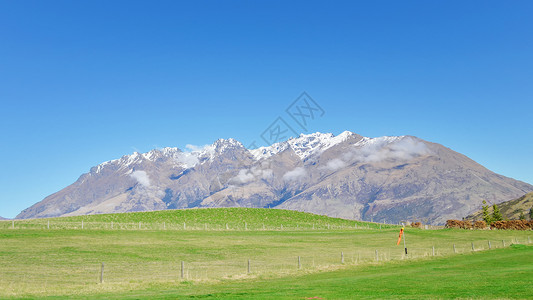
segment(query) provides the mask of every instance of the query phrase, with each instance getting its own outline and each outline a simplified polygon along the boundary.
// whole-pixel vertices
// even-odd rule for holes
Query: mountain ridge
[[[346,131],[336,136],[329,133],[302,134],[298,137],[256,149],[247,149],[236,139],[219,139],[212,144],[202,147],[191,147],[191,152],[171,147],[152,150],[142,154],[137,152],[97,165],[71,185],[21,212],[17,218],[45,217],[68,215],[199,207],[273,207],[305,211],[336,217],[365,220],[386,220],[394,222],[407,219],[423,219],[435,223],[443,223],[447,217],[463,216],[471,213],[482,198],[497,202],[514,198],[533,190],[533,186],[492,172],[463,155],[441,145],[425,141],[413,136],[398,136],[370,138]]]
[[[526,219],[529,219],[529,212],[533,207],[533,193],[528,193],[519,198],[499,203],[498,207],[504,219],[516,220],[520,218],[520,213],[523,213]],[[468,216],[464,219],[471,220],[482,220],[482,210],[479,210]],[[488,203],[489,207],[489,214],[493,213],[492,203]]]

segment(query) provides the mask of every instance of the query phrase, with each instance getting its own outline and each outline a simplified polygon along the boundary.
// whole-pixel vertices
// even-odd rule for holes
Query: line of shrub
[[[496,221],[489,225],[491,229],[516,230],[533,230],[533,221],[519,220],[511,220],[507,221]],[[445,227],[448,228],[471,229],[484,229],[488,227],[485,221],[475,221],[472,225],[472,222],[468,220],[463,221],[459,220],[447,220]]]

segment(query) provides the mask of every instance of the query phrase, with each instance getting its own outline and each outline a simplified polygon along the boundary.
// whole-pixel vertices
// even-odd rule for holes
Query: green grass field
[[[16,221],[14,230],[12,221],[0,222],[0,298],[40,298],[44,297],[113,298],[195,297],[240,298],[291,298],[320,297],[327,299],[368,297],[381,298],[524,298],[532,292],[527,283],[533,280],[531,247],[509,248],[511,244],[529,244],[531,231],[449,230],[426,230],[405,228],[409,256],[403,256],[403,246],[396,246],[399,226],[370,224],[289,211],[256,209],[197,209],[145,213],[101,215],[43,220]],[[99,284],[102,261],[104,265],[104,284]],[[184,261],[183,278],[181,267]]]

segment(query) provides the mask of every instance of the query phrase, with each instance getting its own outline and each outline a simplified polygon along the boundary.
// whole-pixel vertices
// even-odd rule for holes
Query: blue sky
[[[222,1],[0,1],[0,131],[1,135],[0,216],[13,217],[23,209],[72,183],[92,166],[137,151],[145,152],[158,147],[208,144],[219,138],[233,137],[248,145],[254,141],[261,145],[261,133],[279,116],[298,132],[332,132],[336,134],[348,130],[367,136],[411,135],[442,144],[466,155],[495,172],[533,184],[533,33],[532,1]],[[324,115],[311,120],[306,131],[298,127],[284,111],[304,90],[324,109]]]

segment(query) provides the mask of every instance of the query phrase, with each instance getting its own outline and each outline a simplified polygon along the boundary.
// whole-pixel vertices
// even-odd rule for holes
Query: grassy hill
[[[349,220],[289,210],[253,208],[211,208],[207,209],[191,209],[169,210],[146,212],[124,213],[89,215],[70,217],[62,217],[45,219],[15,220],[15,226],[19,228],[47,228],[50,222],[50,228],[61,229],[74,229],[81,228],[83,220],[83,229],[111,229],[111,225],[115,229],[143,229],[158,230],[162,229],[191,230],[249,230],[302,229],[333,229],[362,227],[367,228],[387,228],[396,226],[382,224]],[[0,228],[7,228],[13,225],[9,222],[0,222]]]
[[[504,218],[511,220],[519,219],[520,214],[522,211],[528,220],[529,218],[529,211],[533,206],[533,193],[529,193],[519,198],[498,204],[498,208],[499,208]],[[482,220],[482,209],[473,214],[466,217],[466,219],[471,220]],[[488,210],[492,214],[493,210],[491,205]]]
[[[366,296],[371,290],[359,285],[373,281],[381,286],[382,292],[375,294],[384,297],[399,285],[400,278],[432,282],[425,277],[430,271],[432,281],[448,280],[441,283],[453,290],[461,286],[463,291],[471,285],[464,282],[464,275],[470,277],[479,270],[477,264],[467,262],[480,251],[491,249],[485,257],[491,261],[489,273],[481,272],[479,276],[492,276],[503,270],[502,276],[506,276],[508,267],[531,280],[531,261],[525,260],[520,268],[506,261],[506,255],[491,257],[512,244],[531,243],[531,231],[441,230],[404,229],[409,256],[404,255],[403,245],[397,246],[398,227],[375,224],[366,224],[345,220],[290,211],[234,208],[236,209],[200,209],[31,220],[0,221],[0,298],[78,297],[83,298],[179,298],[183,295],[206,297],[210,295],[222,298],[271,298],[280,295],[291,298],[322,296],[326,298],[346,298],[358,286],[359,295]],[[481,283],[470,293],[457,292],[465,298],[485,298],[493,290],[495,299],[512,289],[519,296],[524,295],[521,280],[509,281],[500,279],[500,285],[489,286],[481,293]],[[463,256],[467,257],[448,268],[446,260]],[[444,297],[435,289],[430,289],[424,296]],[[424,260],[443,259],[440,263],[424,265]],[[448,277],[457,272],[457,282],[449,282]],[[417,297],[402,288],[405,298]],[[104,265],[104,282],[100,283],[102,262]]]

